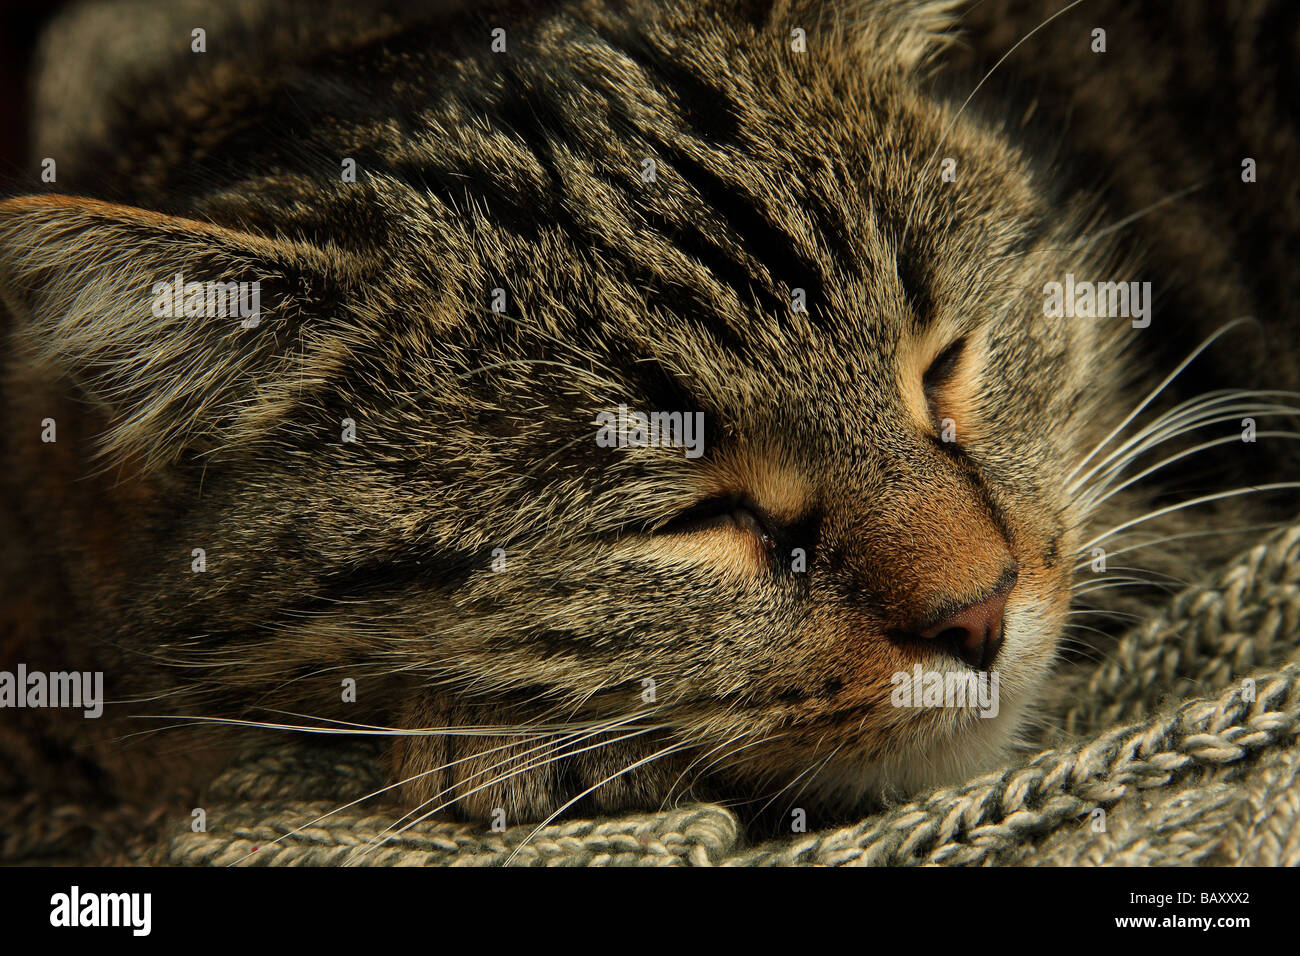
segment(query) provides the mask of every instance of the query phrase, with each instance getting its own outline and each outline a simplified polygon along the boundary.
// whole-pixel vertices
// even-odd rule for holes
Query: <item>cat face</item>
[[[486,51],[466,56],[452,85],[428,82],[418,58],[396,68],[372,50],[347,69],[360,89],[339,120],[247,157],[248,177],[190,195],[184,218],[73,198],[12,199],[2,207],[5,290],[35,367],[70,374],[106,411],[108,457],[129,467],[140,503],[112,554],[87,558],[116,601],[113,633],[186,665],[171,686],[177,706],[208,714],[262,707],[462,733],[402,737],[394,771],[424,808],[541,818],[580,798],[602,810],[653,806],[686,790],[744,800],[791,785],[805,804],[847,807],[875,795],[961,777],[1005,749],[1044,684],[1065,616],[1082,515],[1069,479],[1105,425],[1118,329],[1043,314],[1043,284],[1097,267],[1106,251],[1077,241],[1082,217],[998,128],[929,91],[918,71],[934,42],[933,10],[886,7],[845,29],[809,16],[810,50],[792,50],[790,22],[751,25],[729,13],[666,11],[648,19],[556,16],[505,65]],[[258,282],[259,321],[158,314],[159,286],[178,272],[188,281]],[[899,698],[919,671],[952,685],[985,675],[982,707]],[[357,155],[357,182],[325,180],[302,156]],[[355,709],[338,701],[341,679],[357,681]],[[54,273],[69,258],[90,263],[62,279]],[[390,42],[418,48],[419,32]]]

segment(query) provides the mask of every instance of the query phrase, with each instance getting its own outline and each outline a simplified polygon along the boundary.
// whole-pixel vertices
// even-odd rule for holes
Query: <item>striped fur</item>
[[[67,103],[40,137],[63,148],[58,194],[0,202],[0,289],[17,327],[8,377],[21,439],[10,453],[31,513],[47,515],[37,547],[60,555],[78,632],[125,655],[109,674],[121,712],[266,719],[269,710],[404,728],[491,728],[480,734],[399,737],[392,758],[413,805],[483,818],[540,819],[572,805],[603,811],[658,805],[689,792],[762,805],[773,793],[824,816],[986,767],[1014,743],[1045,687],[1066,619],[1077,548],[1099,527],[1067,480],[1087,453],[1135,404],[1133,356],[1144,340],[1125,320],[1054,320],[1043,315],[1042,287],[1066,274],[1136,279],[1136,254],[1095,233],[1113,215],[1089,192],[1069,189],[997,110],[969,108],[929,77],[958,27],[956,3],[843,3],[541,4],[529,11],[386,8],[372,15],[275,3],[250,24],[213,19],[205,58],[179,51],[125,71],[94,126],[74,137]],[[1019,575],[1008,606],[999,717],[890,707],[891,675],[914,667],[962,668],[895,633],[987,594],[1012,566]],[[147,290],[177,271],[196,281],[263,281],[269,315],[259,328],[151,316]],[[704,413],[707,454],[695,462],[672,448],[608,449],[595,443],[597,415],[619,407]],[[637,732],[603,732],[561,761],[524,763],[517,728],[623,719]],[[765,540],[729,526],[677,531],[674,519],[723,494],[778,517]],[[53,449],[28,442],[45,414],[83,424]],[[958,339],[967,343],[940,388],[924,389],[926,369]],[[358,681],[357,703],[340,701],[342,679]],[[495,25],[506,26],[507,51],[490,50]],[[206,549],[206,572],[191,572],[192,549]],[[956,182],[941,180],[940,159],[955,159]],[[183,5],[171,36],[197,22]],[[793,29],[806,30],[807,53],[792,50]]]

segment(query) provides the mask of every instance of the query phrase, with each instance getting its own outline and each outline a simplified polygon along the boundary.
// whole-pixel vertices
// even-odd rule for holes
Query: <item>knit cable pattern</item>
[[[1272,668],[1300,654],[1300,523],[1277,532],[1244,554],[1208,585],[1187,588],[1178,594],[1159,617],[1130,631],[1111,655],[1091,675],[1084,686],[1068,696],[1076,702],[1061,718],[1065,730],[1074,734],[1094,732],[1114,724],[1146,716],[1163,699],[1178,700],[1215,693],[1259,668]]]

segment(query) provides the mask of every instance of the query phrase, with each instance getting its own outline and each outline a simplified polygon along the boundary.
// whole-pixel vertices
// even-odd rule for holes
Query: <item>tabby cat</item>
[[[517,822],[714,798],[748,811],[802,807],[818,822],[992,766],[1036,732],[1035,715],[1071,638],[1072,593],[1090,583],[1090,604],[1116,608],[1098,560],[1189,576],[1240,546],[1229,530],[1294,512],[1294,489],[1234,490],[1296,478],[1285,422],[1296,386],[1298,163],[1292,74],[1300,19],[1293,4],[1055,2],[648,0],[504,4],[296,2],[142,4],[135,0],[77,8],[54,23],[43,45],[32,175],[0,203],[0,292],[10,336],[4,376],[10,608],[3,666],[106,672],[106,717],[32,729],[10,759],[11,787],[136,799],[201,783],[230,747],[265,738],[251,725],[208,735],[213,722],[426,731],[393,735],[391,780],[418,812]],[[925,673],[998,676],[995,716],[970,707],[897,706],[898,678]],[[1050,308],[1048,289],[1124,282],[1132,316]],[[256,292],[256,309],[204,315],[213,288]],[[1201,441],[1224,440],[1126,487],[1141,470]],[[672,425],[677,441],[639,441],[638,413]],[[133,734],[198,721],[201,736],[178,746],[176,732]],[[1161,537],[1213,528],[1224,533],[1154,546]],[[8,728],[37,726],[37,714],[6,710]]]

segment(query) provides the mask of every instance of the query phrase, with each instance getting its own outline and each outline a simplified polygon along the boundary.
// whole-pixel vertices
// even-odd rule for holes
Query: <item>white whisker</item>
[[[1118,435],[1153,401],[1162,393],[1175,378],[1217,339],[1239,325],[1256,321],[1253,317],[1243,316],[1226,323],[1208,337],[1152,390],[1142,400],[1119,424],[1088,453],[1070,473],[1065,480],[1068,485],[1088,462],[1112,440]]]
[[[1300,488],[1300,482],[1278,482],[1263,485],[1244,487],[1202,496],[1152,511],[1123,523],[1081,546],[1079,551],[1085,551],[1114,535],[1127,529],[1168,514],[1199,505],[1247,494]]]
[[[506,860],[502,866],[509,866],[526,844],[559,815],[581,799],[613,780],[641,766],[677,751],[693,746],[689,741],[672,744],[638,760],[595,784],[564,803],[534,828],[516,848]]]
[[[562,759],[639,736],[659,728],[647,728],[634,731],[609,740],[604,740],[576,750],[566,750],[556,753],[562,747],[551,747],[544,757],[497,776],[423,813],[377,842],[372,842],[362,851],[361,856],[373,852],[386,843],[456,802],[527,771],[541,768]],[[419,811],[438,798],[460,786],[467,781],[509,761],[501,761],[440,792],[407,813],[401,819]],[[589,739],[607,731],[602,729],[580,737],[577,742]]]
[[[1178,533],[1149,540],[1107,552],[1109,559],[1129,552],[1188,538],[1225,534],[1243,534],[1251,532],[1272,530],[1290,524],[1289,519],[1276,522],[1271,522],[1248,525]],[[1092,559],[1086,556],[1075,567],[1076,572],[1089,565]]]
[[[1103,468],[1102,481],[1109,480],[1130,463],[1151,449],[1193,431],[1212,425],[1234,420],[1243,415],[1253,417],[1288,416],[1300,413],[1300,408],[1284,405],[1244,404],[1224,407],[1226,402],[1238,400],[1249,393],[1227,395],[1186,408],[1179,407],[1161,416],[1146,426],[1068,487],[1070,493],[1075,494]]]
[[[1110,490],[1099,489],[1106,492],[1101,497],[1089,499],[1088,507],[1091,511],[1112,497],[1169,465],[1189,456],[1226,444],[1236,445],[1242,442],[1241,436],[1236,434],[1202,443],[1162,460]],[[1255,433],[1257,438],[1300,439],[1300,432],[1280,431],[1269,430]]]
[[[1072,2],[1047,18],[1027,33],[1002,55],[978,82],[941,133],[940,139],[933,152],[918,174],[918,184],[906,217],[902,239],[899,246],[905,246],[912,216],[919,201],[920,191],[924,185],[926,173],[942,149],[947,137],[967,107],[983,86],[1002,65],[1009,58],[1026,42],[1053,21],[1080,4],[1084,0],[1074,0]]]

